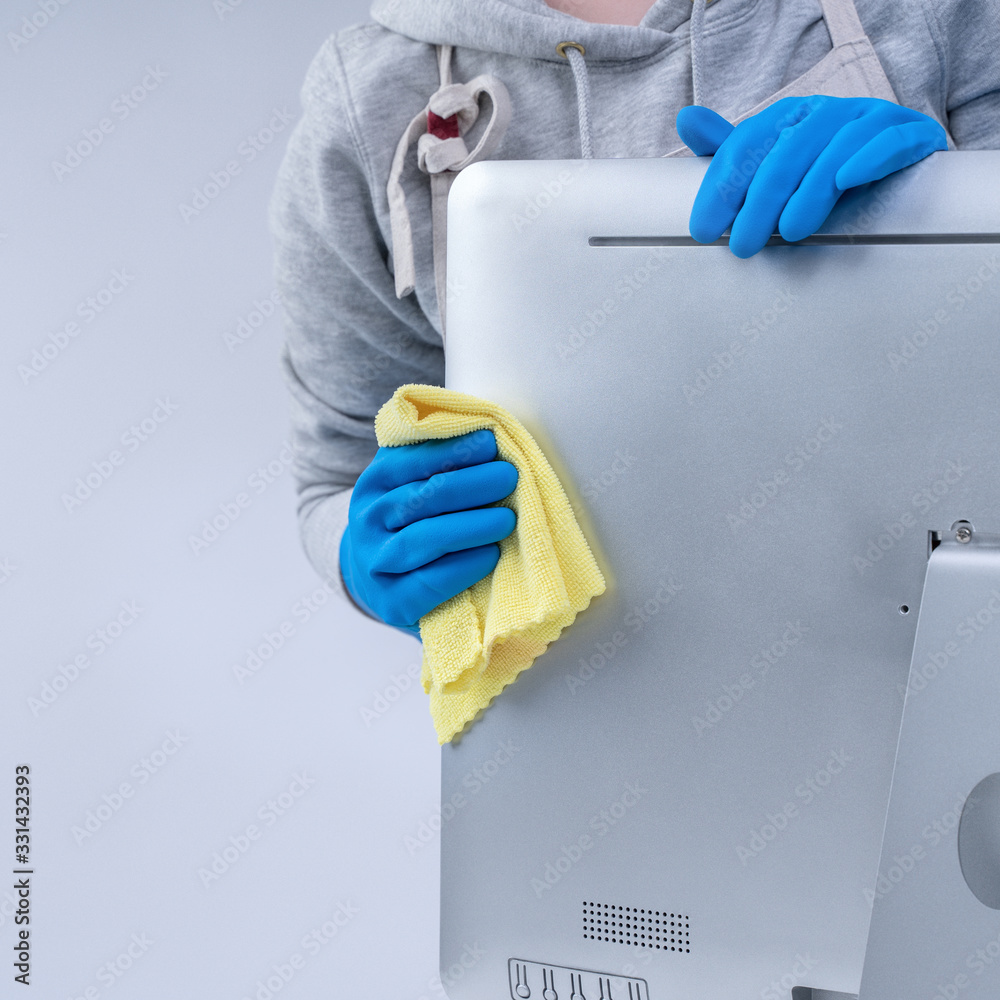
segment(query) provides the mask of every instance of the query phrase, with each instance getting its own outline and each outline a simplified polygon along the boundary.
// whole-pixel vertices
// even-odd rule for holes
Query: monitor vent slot
[[[690,919],[688,914],[678,912],[605,903],[583,901],[583,934],[585,939],[685,954],[690,953]]]
[[[935,233],[913,234],[815,234],[793,243],[788,242],[778,235],[771,235],[766,246],[836,246],[859,245],[930,245],[991,244],[1000,243],[1000,233]],[[711,243],[701,243],[688,236],[647,236],[589,237],[588,244],[594,247],[695,247],[728,246],[730,238],[728,234]]]

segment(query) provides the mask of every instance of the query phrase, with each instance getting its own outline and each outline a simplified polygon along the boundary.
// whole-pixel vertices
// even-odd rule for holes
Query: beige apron
[[[411,229],[400,180],[408,148],[417,137],[419,168],[431,177],[433,244],[435,278],[442,333],[444,338],[446,287],[446,209],[448,192],[456,174],[470,163],[486,158],[496,149],[509,123],[511,112],[509,95],[502,82],[493,76],[482,75],[465,84],[451,83],[451,46],[437,46],[441,85],[421,112],[416,115],[398,144],[387,188],[389,200],[397,298],[413,291],[415,279]],[[871,97],[899,103],[875,51],[859,19],[853,0],[821,0],[822,12],[834,47],[816,65],[762,102],[731,120],[736,125],[786,96],[804,97],[819,94],[837,97]],[[479,117],[478,98],[484,92],[490,95],[493,105],[490,119],[475,149],[470,154],[461,138]],[[431,113],[444,120],[455,114],[458,118],[452,123],[435,121],[437,136],[428,131]],[[690,149],[683,145],[665,156],[693,155]],[[443,138],[450,126],[452,137]],[[949,148],[955,144],[948,134]]]
[[[782,98],[821,95],[837,97],[871,97],[899,103],[874,49],[861,24],[853,0],[821,0],[822,11],[833,47],[817,64],[777,92],[731,121],[735,125],[756,114]],[[685,145],[664,155],[670,156],[693,155]]]

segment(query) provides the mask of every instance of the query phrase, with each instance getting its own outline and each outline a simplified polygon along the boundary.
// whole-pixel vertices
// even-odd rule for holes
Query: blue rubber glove
[[[785,97],[735,127],[715,112],[697,104],[680,109],[675,123],[680,137],[698,156],[713,155],[696,197],[690,220],[690,233],[697,242],[712,243],[732,226],[729,246],[735,255],[744,259],[760,251],[775,231],[791,243],[813,234],[824,222],[844,190],[883,178],[948,146],[943,126],[924,114],[878,98]]]
[[[348,512],[348,524],[340,543],[340,566],[346,587],[358,605],[387,624],[419,636],[419,618],[488,575],[499,561],[499,541],[512,532],[517,518],[509,506],[485,507],[510,495],[519,479],[515,465],[498,459],[495,435],[486,429],[451,438],[431,440],[412,445],[381,447],[355,484]]]

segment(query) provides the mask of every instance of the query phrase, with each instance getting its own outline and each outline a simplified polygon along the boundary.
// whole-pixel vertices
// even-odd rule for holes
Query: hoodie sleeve
[[[925,6],[925,12],[940,62],[943,105],[948,116],[948,127],[959,150],[1000,149],[1000,60],[996,57],[1000,44],[1000,15],[995,4],[969,5],[963,0],[935,0]]]
[[[340,574],[339,551],[354,483],[376,453],[374,415],[399,385],[409,382],[443,384],[444,362],[441,340],[412,296],[397,300],[386,246],[376,220],[368,166],[361,151],[335,36],[331,37],[311,63],[301,93],[303,115],[290,136],[269,206],[269,221],[275,247],[274,278],[284,306],[286,328],[280,363],[290,399],[299,531],[304,552],[315,570],[343,597],[350,599]]]

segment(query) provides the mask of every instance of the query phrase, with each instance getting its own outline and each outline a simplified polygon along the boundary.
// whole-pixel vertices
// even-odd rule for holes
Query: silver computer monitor
[[[689,239],[687,218],[708,161],[695,159],[482,162],[459,174],[449,200],[446,385],[503,404],[531,431],[561,478],[608,581],[608,590],[456,740],[442,747],[441,970],[451,1000],[753,1000],[858,993],[879,870],[879,853],[931,533],[967,518],[981,531],[1000,532],[997,388],[1000,375],[1000,152],[948,152],[845,196],[816,236],[792,246],[777,239],[749,260]]]

